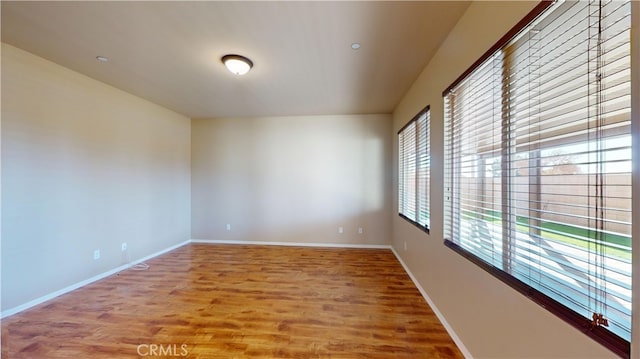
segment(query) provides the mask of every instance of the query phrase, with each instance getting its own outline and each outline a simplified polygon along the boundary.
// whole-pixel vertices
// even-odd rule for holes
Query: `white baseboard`
[[[390,249],[391,245],[363,244],[354,244],[332,243],[318,243],[296,242],[277,242],[255,241],[231,240],[220,240],[198,239],[191,239],[191,243],[225,244],[254,245],[284,246],[314,247],[339,248],[386,249]]]
[[[16,307],[5,310],[0,313],[0,319],[13,315],[62,295],[102,279],[129,268],[137,264],[148,260],[183,246],[191,242],[188,240],[170,247],[121,266],[115,268],[82,281],[71,285],[51,293],[35,299]]]
[[[457,335],[453,329],[448,323],[445,318],[435,305],[424,289],[413,274],[397,252],[391,245],[390,248],[409,276],[422,295],[434,312],[462,353],[465,357],[471,359],[473,358],[471,354],[462,341]]]

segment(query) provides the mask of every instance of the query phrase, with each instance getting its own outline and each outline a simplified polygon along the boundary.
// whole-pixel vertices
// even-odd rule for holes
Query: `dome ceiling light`
[[[246,57],[239,55],[234,54],[230,54],[222,57],[221,59],[224,64],[230,72],[236,75],[243,75],[247,73],[253,66],[253,62]]]

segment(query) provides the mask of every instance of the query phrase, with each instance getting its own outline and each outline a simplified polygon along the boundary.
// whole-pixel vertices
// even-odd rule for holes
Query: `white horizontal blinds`
[[[575,2],[562,4],[553,11],[553,17],[535,25],[511,47],[516,47],[509,55],[516,59],[510,69],[509,87],[517,90],[510,94],[511,122],[516,130],[515,153],[512,157],[511,192],[513,207],[507,210],[517,216],[516,252],[512,274],[588,318],[596,311],[609,320],[609,329],[628,340],[630,336],[631,296],[631,258],[630,86],[628,70],[630,66],[629,41],[629,3],[617,2],[602,2],[602,14],[598,2]],[[600,36],[602,53],[598,55],[598,37]],[[599,213],[602,205],[611,207]],[[601,86],[596,85],[601,72]]]
[[[405,209],[406,198],[405,189],[407,185],[405,184],[406,180],[405,170],[404,165],[405,167],[404,141],[404,136],[401,131],[398,134],[398,213],[404,213]]]
[[[399,213],[423,227],[428,228],[430,215],[429,208],[429,178],[430,174],[429,131],[429,112],[427,108],[410,121],[398,134],[399,144]]]
[[[399,166],[400,181],[399,192],[399,213],[413,220],[416,215],[416,162],[417,158],[416,147],[416,125],[413,121],[398,134],[400,147],[399,150],[400,157]]]
[[[430,117],[430,111],[426,110],[420,114],[416,121],[417,141],[417,146],[418,150],[417,157],[417,185],[418,187],[417,196],[418,209],[416,221],[417,223],[428,228],[430,224],[429,195],[430,163],[430,150],[429,141],[430,135],[429,131]]]
[[[444,152],[443,175],[444,179],[443,234],[444,239],[452,241],[461,239],[460,230],[461,226],[460,219],[459,193],[457,189],[459,188],[459,153],[454,150],[454,143],[457,147],[458,138],[454,130],[458,128],[453,121],[456,94],[455,90],[447,93],[444,97]]]
[[[494,265],[501,266],[501,180],[501,104],[502,98],[501,84],[503,58],[501,53],[497,53],[463,80],[445,99],[447,136],[446,137],[446,163],[447,183],[451,185],[451,190],[446,193],[452,197],[445,201],[447,210],[445,233],[446,238],[453,238],[464,248],[473,252],[484,260]]]
[[[501,269],[590,320],[594,314],[608,320],[607,329],[626,340],[630,341],[631,304],[631,217],[630,54],[630,5],[628,1],[558,2],[536,19],[498,52],[459,83],[445,97],[446,182],[451,186],[445,198],[445,236],[480,258]],[[497,58],[503,67],[499,79],[482,83],[490,68],[495,70]],[[478,125],[488,114],[488,108],[493,109],[491,121]],[[501,127],[502,137],[494,135],[496,125]],[[503,167],[493,166],[495,161],[503,161]],[[496,192],[502,186],[505,199]],[[494,86],[492,92],[487,89],[487,82]],[[496,103],[496,91],[503,97]],[[489,208],[495,216],[487,216]]]
[[[607,319],[610,329],[630,341],[631,328],[631,150],[630,45],[631,4],[619,1],[601,1],[591,3],[589,16],[590,20],[589,57],[590,70],[588,155],[589,163],[585,165],[588,176],[589,205],[592,209],[588,220],[591,230],[586,236],[592,251],[589,274],[595,277],[590,284],[590,308],[595,315],[602,315]]]
[[[588,97],[588,77],[589,63],[585,59],[588,44],[586,40],[589,29],[589,2],[564,3],[553,15],[551,19],[545,18],[505,49],[506,57],[516,57],[509,79],[512,88],[515,80],[520,81],[530,77],[529,66],[536,66],[539,70],[535,77],[531,77],[537,84],[534,88],[538,93],[536,100],[540,107],[538,122],[540,137],[529,143],[519,143],[519,150],[528,150],[522,146],[532,145],[542,147],[549,147],[559,143],[565,145],[568,141],[583,142],[588,133],[588,121],[576,121],[577,119],[586,120],[589,115],[584,103]],[[620,133],[616,128],[628,120],[623,114],[625,106],[619,95],[628,95],[628,89],[621,85],[629,76],[630,68],[625,66],[625,59],[628,59],[628,46],[613,46],[602,55],[606,65],[605,71],[610,74],[611,97],[607,112],[603,118],[606,125],[610,128],[609,133]],[[530,101],[528,86],[518,86],[511,96],[511,107],[518,109],[511,114],[518,118],[527,117]],[[612,44],[624,39],[624,22],[616,21],[609,30],[612,33],[618,32],[611,40]],[[521,123],[517,130],[519,136],[529,136],[529,128]],[[625,7],[618,6],[616,12],[622,11]],[[537,57],[541,62],[532,61]],[[619,6],[624,2],[616,1]]]

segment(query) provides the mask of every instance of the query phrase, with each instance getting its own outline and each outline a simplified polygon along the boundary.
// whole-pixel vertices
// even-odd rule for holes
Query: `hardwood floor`
[[[391,251],[382,249],[354,249],[190,244],[149,261],[149,270],[139,271],[130,269],[79,289],[2,321],[2,358],[124,358],[133,357],[250,358],[463,358],[460,352]]]

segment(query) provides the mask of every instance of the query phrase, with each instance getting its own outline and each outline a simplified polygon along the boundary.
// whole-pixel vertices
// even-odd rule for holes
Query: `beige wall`
[[[391,215],[391,115],[354,115],[350,116],[324,116],[217,119],[192,120],[192,239],[355,244],[389,244]],[[344,234],[338,234],[338,226],[344,226]],[[363,228],[363,234],[357,234],[358,226]],[[231,231],[226,231],[226,224],[231,224]]]
[[[393,134],[427,104],[431,105],[431,138],[432,172],[431,184],[432,228],[429,236],[400,218],[393,216],[393,245],[473,357],[478,358],[613,358],[613,354],[597,343],[443,245],[442,225],[443,199],[443,104],[442,91],[449,85],[528,12],[534,7],[537,2],[474,2],[456,26],[396,109],[394,116]],[[397,172],[394,165],[394,188],[397,183]],[[394,144],[394,162],[397,157]]]
[[[2,284],[2,310],[8,310],[24,303],[120,266],[129,259],[134,260],[188,240],[190,235],[190,119],[3,43],[2,48]],[[93,260],[94,249],[101,249],[101,259]],[[121,242],[128,242],[128,253],[121,253]]]

